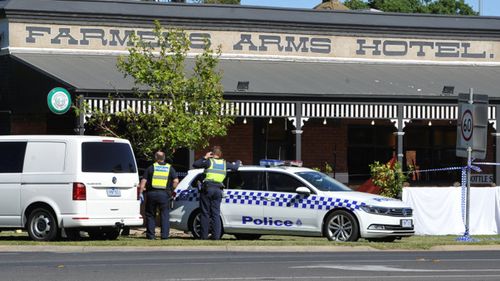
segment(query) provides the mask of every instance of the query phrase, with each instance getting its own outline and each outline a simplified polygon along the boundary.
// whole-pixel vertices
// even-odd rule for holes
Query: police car
[[[333,241],[354,241],[363,238],[373,241],[391,242],[414,234],[414,222],[411,208],[399,200],[366,193],[356,192],[332,178],[320,172],[303,167],[281,166],[271,165],[265,161],[261,161],[261,166],[241,166],[238,171],[228,171],[225,181],[221,209],[221,219],[224,233],[233,235],[238,239],[257,239],[266,234],[280,235],[321,236]],[[190,170],[177,187],[173,208],[170,214],[170,220],[172,227],[191,233],[197,239],[200,235],[199,189],[204,178],[203,169]]]

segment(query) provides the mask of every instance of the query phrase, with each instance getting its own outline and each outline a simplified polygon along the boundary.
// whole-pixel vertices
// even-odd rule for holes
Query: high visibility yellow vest
[[[205,180],[214,181],[212,182],[222,183],[226,175],[226,161],[223,159],[217,159],[211,158],[210,161],[210,167],[204,170],[206,175]]]
[[[152,182],[151,184],[153,188],[160,189],[166,189],[168,181],[170,169],[171,164],[163,164],[155,163],[153,164],[154,170],[152,178]]]

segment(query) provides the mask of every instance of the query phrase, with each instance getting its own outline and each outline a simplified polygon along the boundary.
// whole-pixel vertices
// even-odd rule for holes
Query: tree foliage
[[[370,8],[368,4],[362,0],[346,0],[343,4],[347,7],[352,10],[357,10],[368,9]]]
[[[185,60],[190,44],[187,34],[181,30],[164,30],[159,22],[155,22],[153,43],[144,41],[135,35],[130,36],[132,45],[128,50],[130,55],[120,57],[117,64],[118,69],[126,75],[133,78],[137,87],[135,96],[148,102],[150,109],[148,113],[136,113],[131,109],[112,114],[107,110],[100,110],[93,113],[89,123],[96,133],[126,138],[130,140],[139,158],[144,159],[150,159],[154,151],[162,148],[168,153],[174,149],[183,147],[194,149],[207,146],[209,138],[226,135],[228,126],[234,122],[232,118],[223,113],[223,91],[221,81],[221,73],[217,71],[220,48],[214,53],[206,40],[203,54],[197,55],[192,66],[185,69],[186,65],[192,62]]]
[[[242,0],[158,0],[160,1],[152,0],[143,0],[146,1],[165,2],[182,3],[191,3],[210,4],[230,4],[239,5],[241,1]]]
[[[477,15],[477,13],[467,4],[462,0],[370,0],[366,1],[360,0],[348,0],[343,3],[348,7],[353,10],[370,8],[380,10],[386,12],[417,13],[443,14],[454,15]]]

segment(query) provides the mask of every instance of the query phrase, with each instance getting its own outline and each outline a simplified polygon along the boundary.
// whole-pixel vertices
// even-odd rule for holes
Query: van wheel
[[[201,211],[199,210],[195,210],[191,215],[189,220],[188,221],[189,225],[188,226],[190,231],[192,235],[195,239],[200,239],[201,235]],[[222,221],[221,222],[221,236],[220,238],[224,235]],[[209,231],[208,239],[212,239],[211,229],[211,225]]]
[[[325,221],[323,228],[323,233],[326,238],[331,241],[345,242],[350,241],[357,241],[359,238],[359,227],[356,219],[353,214],[343,210],[339,210],[333,212],[329,214]]]
[[[259,234],[248,234],[244,233],[246,234],[234,234],[235,238],[239,240],[256,240],[260,238],[262,236]]]
[[[59,229],[57,224],[56,219],[52,212],[44,208],[35,208],[30,214],[28,218],[27,225],[28,234],[32,240],[39,241],[52,241],[57,239],[59,235]]]

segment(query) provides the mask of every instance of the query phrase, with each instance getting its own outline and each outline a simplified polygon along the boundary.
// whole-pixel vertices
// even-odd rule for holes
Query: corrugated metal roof
[[[227,60],[220,60],[220,66],[223,72],[223,84],[226,95],[279,97],[283,99],[292,97],[369,98],[431,98],[448,99],[442,95],[443,86],[455,86],[455,95],[460,92],[468,92],[468,88],[474,88],[476,93],[487,94],[493,99],[500,99],[500,66],[456,66],[349,63],[329,63]],[[14,58],[80,92],[98,92],[103,93],[130,92],[134,84],[130,78],[126,78],[116,68],[116,56],[42,54],[14,54]],[[249,81],[249,89],[243,92],[237,90],[238,81]]]
[[[117,91],[122,92],[130,92],[134,85],[132,78],[124,78],[124,74],[120,73],[116,67],[117,57],[111,56],[65,55],[39,54],[17,54],[12,56],[21,62],[46,75],[53,78],[71,88],[81,91],[112,93]]]
[[[412,30],[414,29],[452,31],[456,32],[463,30],[488,31],[496,34],[500,28],[500,17],[453,16],[421,14],[376,13],[353,11],[322,11],[307,9],[274,8],[237,5],[204,5],[151,2],[141,1],[111,0],[107,1],[97,0],[10,0],[4,7],[7,17],[11,14],[33,14],[39,17],[45,14],[50,15],[57,20],[56,14],[66,14],[72,16],[87,17],[128,18],[145,18],[165,20],[169,19],[203,21],[213,21],[257,23],[294,24],[308,26],[353,26],[369,28],[377,27],[395,29],[399,28]]]

